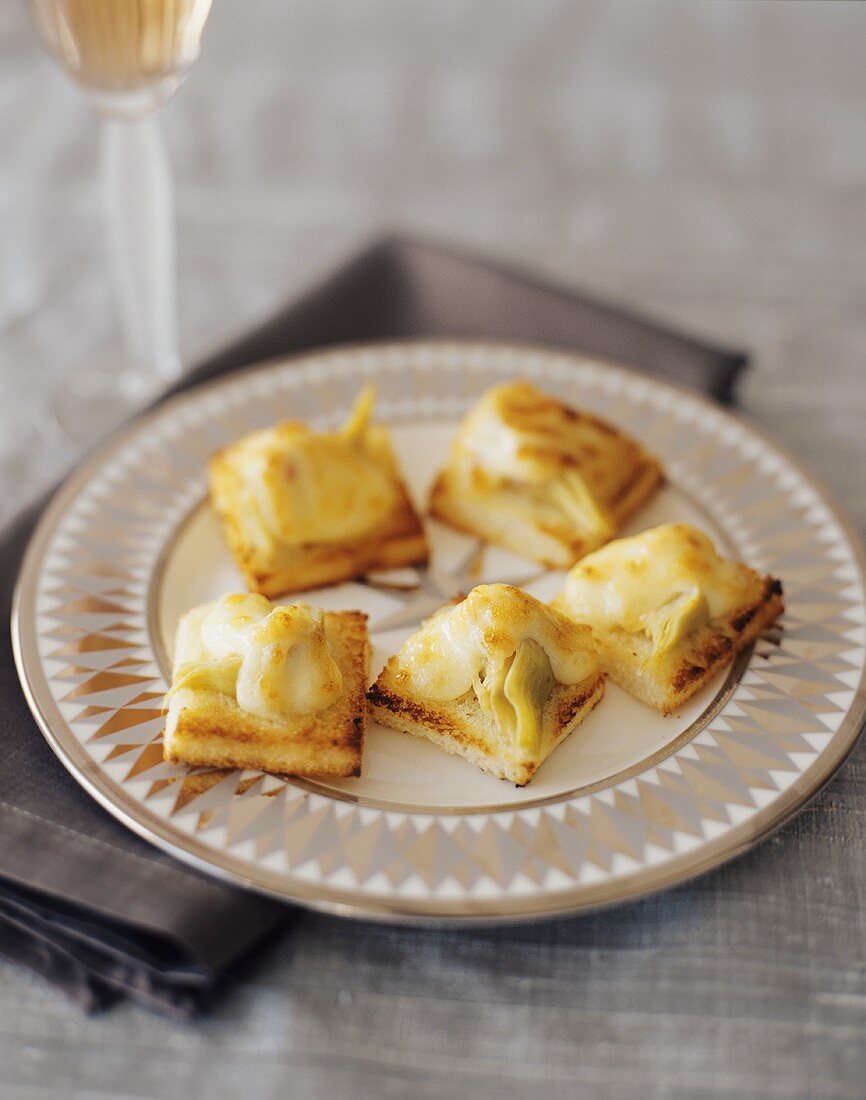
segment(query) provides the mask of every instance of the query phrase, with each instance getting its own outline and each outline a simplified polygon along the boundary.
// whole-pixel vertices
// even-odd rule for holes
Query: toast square
[[[164,746],[164,758],[176,763],[223,768],[254,769],[279,774],[330,776],[360,776],[367,708],[365,693],[369,674],[370,648],[365,615],[360,612],[325,612],[322,617],[326,642],[341,675],[340,694],[330,706],[312,713],[275,718],[263,717],[243,709],[231,693],[189,687],[178,690],[168,702]]]
[[[370,424],[374,393],[364,390],[346,424],[335,432],[315,433],[302,423],[287,421],[267,430],[251,433],[215,454],[209,462],[210,496],[234,558],[250,590],[271,597],[342,582],[375,571],[426,563],[430,554],[423,526],[403,481],[387,428]]]
[[[553,607],[591,627],[602,667],[612,680],[634,696],[665,714],[675,711],[774,623],[784,610],[782,584],[777,578],[762,575],[747,566],[721,557],[706,534],[688,524],[668,524],[609,544],[574,565]]]
[[[568,568],[587,553],[606,543],[663,483],[662,465],[636,441],[602,419],[566,405],[524,381],[514,381],[490,389],[463,420],[444,467],[434,481],[428,505],[431,513],[448,524],[530,557],[551,568]]]
[[[605,683],[592,646],[591,631],[573,624],[512,585],[479,585],[462,601],[442,608],[390,659],[368,693],[372,717],[385,726],[429,740],[451,754],[458,755],[495,776],[521,786],[529,782],[545,759],[571,734],[602,697]],[[539,645],[530,638],[521,640],[521,627],[541,609],[549,616],[541,633],[546,647],[543,665],[550,650],[558,649],[572,667],[568,683],[555,680],[551,662],[537,672],[536,689],[530,679],[522,693],[509,683],[510,674],[527,655],[537,660],[538,650],[522,650],[523,645]],[[444,689],[430,667],[444,656],[437,648],[443,626],[450,639],[460,635],[467,618],[480,627],[481,646],[473,653],[471,644],[462,652],[444,655],[446,660],[457,661],[461,671],[476,665],[474,682],[467,688],[459,681]],[[525,705],[531,707],[534,726],[527,737],[515,717]],[[504,700],[514,708],[503,717]]]

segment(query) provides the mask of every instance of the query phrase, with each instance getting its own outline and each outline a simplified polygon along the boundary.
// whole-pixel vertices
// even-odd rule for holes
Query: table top
[[[603,0],[441,0],[439,5],[257,0],[255,7],[216,3],[201,60],[164,116],[177,183],[182,338],[187,362],[264,315],[382,228],[413,230],[521,263],[754,353],[739,394],[742,411],[793,450],[841,497],[860,530],[866,528],[864,349],[866,345],[866,73],[862,61],[866,7],[851,4],[607,3]],[[517,1097],[542,1088],[547,1095],[673,1097],[861,1097],[866,1066],[866,743],[818,798],[776,836],[733,864],[682,888],[609,912],[529,927],[447,932],[356,924],[310,914],[243,967],[213,1013],[182,1026],[127,1005],[90,1019],[30,973],[0,962],[0,1097],[129,1097],[313,1096]],[[96,124],[79,97],[40,53],[20,7],[0,10],[0,198],[0,380],[8,397],[0,411],[0,518],[10,515],[76,458],[48,429],[50,398],[81,362],[119,354],[103,253],[96,177]]]

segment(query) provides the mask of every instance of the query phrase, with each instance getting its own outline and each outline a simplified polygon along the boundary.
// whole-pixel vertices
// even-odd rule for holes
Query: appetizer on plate
[[[660,463],[631,438],[598,417],[571,408],[522,380],[496,386],[487,392],[465,418],[452,445],[447,464],[435,480],[430,497],[430,512],[445,522],[530,557],[551,568],[566,568],[612,538],[628,518],[652,496],[664,478]]]
[[[216,454],[209,463],[211,501],[223,523],[229,546],[251,590],[271,597],[354,578],[372,570],[384,570],[427,562],[428,548],[421,522],[403,483],[387,428],[370,423],[375,392],[369,387],[361,393],[345,425],[335,432],[314,432],[305,424],[291,421],[247,435]]]
[[[722,558],[707,535],[688,524],[666,524],[613,542],[583,559],[571,569],[562,592],[553,602],[555,609],[591,627],[605,673],[631,694],[666,714],[683,703],[775,620],[783,611],[782,586],[774,577],[762,576],[747,566]]]
[[[365,689],[368,675],[370,651],[365,615],[359,612],[322,612],[304,605],[274,606],[262,595],[245,593],[228,595],[189,611],[178,623],[171,685],[165,701],[164,755],[168,760],[196,765],[258,769],[283,774],[347,776],[360,774],[366,711]]]
[[[542,762],[577,726],[602,697],[605,683],[592,644],[591,633],[517,588],[503,583],[477,586],[458,603],[445,606],[428,619],[389,661],[368,693],[374,717],[382,724],[430,740],[449,752],[461,756],[498,777],[522,785],[528,783]]]

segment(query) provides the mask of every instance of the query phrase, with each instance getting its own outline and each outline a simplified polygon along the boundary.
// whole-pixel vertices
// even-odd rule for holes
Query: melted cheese
[[[261,620],[270,614],[272,606],[269,600],[261,594],[245,593],[225,596],[211,604],[191,611],[193,625],[200,620],[198,639],[191,636],[190,641],[194,646],[197,642],[211,659],[222,660],[236,657],[240,659],[246,650],[251,632]]]
[[[604,509],[626,486],[644,455],[639,445],[595,417],[574,411],[525,382],[513,382],[490,389],[465,419],[452,450],[451,461],[454,468],[469,473],[475,471],[474,483],[479,484],[478,471],[493,484],[508,484],[531,494],[540,506],[560,512],[569,521],[609,537],[614,531]]]
[[[652,641],[654,654],[664,653],[710,621],[761,597],[761,578],[749,568],[719,557],[711,541],[703,532],[685,523],[658,526],[633,537],[616,540],[583,559],[569,572],[564,589],[553,605],[576,620],[604,630],[619,629],[635,635],[643,634]]]
[[[166,701],[183,689],[213,691],[233,696],[241,708],[259,717],[272,719],[290,715],[315,713],[330,706],[339,695],[343,679],[325,638],[322,613],[304,605],[274,606],[262,595],[237,593],[194,609],[184,616],[178,625],[172,687]]]
[[[398,656],[398,666],[421,696],[437,701],[455,700],[472,691],[509,740],[528,751],[537,747],[541,732],[541,711],[555,684],[577,685],[597,671],[595,656],[587,647],[586,633],[518,588],[504,584],[478,585],[459,605],[442,608],[406,643]]]
[[[256,626],[250,637],[250,643],[238,674],[236,694],[237,702],[242,709],[266,717],[284,714],[307,714],[317,712],[331,705],[338,698],[342,685],[342,675],[330,651],[323,630],[322,614],[304,606],[297,605],[276,609]]]
[[[374,392],[370,389],[362,392],[345,426],[336,432],[316,433],[302,423],[285,422],[269,430],[252,433],[237,445],[233,456],[243,479],[246,495],[246,518],[256,529],[257,541],[265,547],[338,542],[360,537],[383,522],[394,509],[397,492],[393,473],[381,455],[381,430],[370,425]]]

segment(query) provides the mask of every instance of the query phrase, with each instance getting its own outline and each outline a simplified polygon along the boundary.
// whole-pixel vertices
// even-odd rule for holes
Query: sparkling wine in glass
[[[180,373],[177,337],[174,215],[170,171],[156,115],[161,105],[172,95],[199,54],[201,36],[213,0],[28,0],[36,27],[49,50],[75,80],[101,118],[101,167],[113,281],[125,344],[126,361],[120,369],[93,366],[75,372],[66,391],[58,397],[57,420],[70,437],[93,435],[87,421],[114,419]]]

